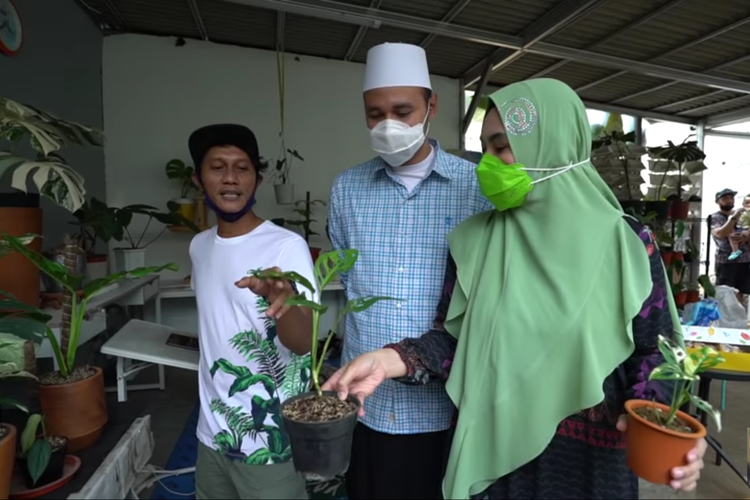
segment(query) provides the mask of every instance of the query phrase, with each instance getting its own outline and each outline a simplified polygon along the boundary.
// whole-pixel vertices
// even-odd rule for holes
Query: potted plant
[[[125,242],[126,247],[114,248],[115,269],[119,272],[145,267],[145,252],[147,247],[162,236],[169,226],[184,226],[192,228],[196,233],[200,231],[195,224],[178,213],[172,212],[160,212],[153,206],[141,204],[136,204],[118,208],[110,208],[116,222],[116,228],[112,237],[116,242]],[[140,233],[130,231],[129,227],[135,215],[145,216],[148,220]],[[164,225],[161,231],[152,239],[144,242],[145,237],[153,219]]]
[[[679,146],[668,140],[667,146],[650,148],[649,152],[656,161],[666,162],[656,193],[658,198],[662,197],[666,181],[672,172],[676,170],[677,180],[675,187],[675,193],[666,197],[670,202],[669,217],[678,220],[684,220],[688,218],[690,200],[683,200],[683,189],[686,184],[685,180],[688,175],[693,175],[707,169],[703,161],[706,156],[698,146],[696,141],[688,141],[695,134],[691,134]]]
[[[654,231],[654,236],[659,247],[661,256],[666,267],[669,266],[672,262],[674,254],[674,239],[668,230],[664,227],[657,227]]]
[[[294,159],[305,161],[297,150],[287,149],[283,146],[283,139],[280,156],[275,162],[275,166],[273,171],[273,175],[275,180],[274,189],[277,204],[284,205],[292,204],[294,197],[294,186],[290,181],[290,170]]]
[[[640,158],[647,153],[646,148],[635,144],[635,131],[624,135],[621,130],[615,130],[607,131],[606,129],[601,131],[599,136],[592,141],[591,161],[620,202],[624,211],[633,215],[643,214],[644,208],[640,187],[643,182],[642,173],[646,168]]]
[[[696,303],[700,301],[700,285],[697,283],[691,283],[686,290],[686,304]]]
[[[672,392],[669,405],[643,400],[630,400],[625,403],[625,408],[629,417],[627,436],[627,462],[630,469],[643,479],[655,484],[670,484],[672,468],[683,465],[687,455],[706,434],[706,429],[698,420],[679,409],[690,402],[699,410],[709,415],[721,432],[721,423],[720,414],[708,403],[693,394],[693,388],[700,378],[700,374],[716,366],[724,361],[713,348],[705,347],[689,354],[675,341],[659,336],[659,348],[665,359],[664,363],[653,370],[648,380],[669,381],[672,385]]]
[[[179,183],[180,187],[180,197],[171,201],[177,205],[181,216],[190,221],[194,221],[195,217],[195,200],[189,196],[193,191],[197,191],[197,187],[193,181],[194,168],[185,164],[182,160],[174,159],[166,163],[165,172],[168,178]]]
[[[312,391],[291,398],[282,403],[280,409],[284,427],[289,436],[295,468],[310,480],[329,480],[346,471],[349,463],[353,433],[357,420],[357,412],[362,404],[352,395],[345,401],[341,401],[335,392],[322,392],[320,378],[327,350],[335,335],[336,327],[346,314],[365,311],[379,301],[396,300],[388,297],[363,297],[349,301],[340,312],[328,337],[320,349],[319,343],[320,323],[321,315],[325,314],[328,308],[320,303],[309,299],[304,291],[288,300],[286,304],[310,308],[313,324],[311,362]],[[284,279],[292,281],[308,290],[312,299],[316,290],[322,290],[340,273],[345,273],[353,267],[358,258],[358,250],[329,251],[321,255],[315,264],[316,287],[296,272],[273,272],[257,270],[251,271],[252,276],[262,279]]]
[[[31,489],[50,484],[62,478],[64,470],[64,461],[67,449],[67,438],[59,436],[49,436],[46,432],[41,414],[33,414],[28,417],[26,426],[21,435],[21,447],[17,462],[24,477],[26,488]]]
[[[86,277],[88,281],[109,275],[108,257],[106,253],[97,253],[97,241],[107,245],[121,229],[115,216],[115,211],[109,207],[103,202],[94,197],[73,214],[78,219],[70,224],[77,226],[78,230],[76,236],[86,257]]]
[[[39,392],[41,409],[49,435],[64,436],[68,439],[68,450],[73,452],[86,448],[98,440],[107,421],[107,413],[102,370],[98,367],[76,364],[76,356],[88,302],[99,292],[108,286],[128,278],[139,278],[166,270],[177,271],[178,267],[172,263],[157,267],[144,267],[116,273],[90,282],[78,290],[80,279],[65,266],[46,258],[42,255],[27,248],[22,241],[6,234],[2,234],[3,240],[15,251],[21,254],[43,272],[62,285],[65,290],[61,320],[59,341],[48,326],[44,324],[44,333],[51,346],[59,369],[39,377]]]
[[[318,222],[312,216],[313,205],[326,206],[325,202],[321,200],[311,200],[310,192],[308,190],[305,200],[299,200],[295,202],[295,207],[292,211],[300,215],[304,218],[295,220],[285,220],[284,222],[290,226],[294,226],[301,227],[305,240],[309,246],[313,262],[317,260],[321,249],[317,247],[310,247],[310,237],[320,234],[311,229],[312,224]]]
[[[0,96],[0,141],[4,147],[0,148],[0,179],[8,174],[10,190],[0,189],[0,232],[6,232],[15,236],[31,233],[42,234],[43,216],[40,206],[40,196],[44,196],[73,213],[83,204],[86,192],[83,178],[57,153],[69,144],[102,146],[105,141],[101,132],[74,122],[63,120],[49,113]],[[37,272],[29,263],[14,254],[0,262],[0,288],[12,293],[21,301],[32,306],[39,306],[39,281]],[[35,241],[32,245],[36,251],[41,250],[41,241]],[[29,192],[28,185],[29,179],[37,192]],[[31,151],[33,155],[24,155],[25,151]]]

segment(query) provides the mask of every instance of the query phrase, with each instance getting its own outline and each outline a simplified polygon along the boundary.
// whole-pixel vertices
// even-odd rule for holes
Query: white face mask
[[[425,124],[429,115],[429,106],[424,121],[412,127],[398,120],[389,119],[383,120],[370,130],[371,144],[373,149],[392,167],[400,166],[412,159],[424,142],[426,138]]]

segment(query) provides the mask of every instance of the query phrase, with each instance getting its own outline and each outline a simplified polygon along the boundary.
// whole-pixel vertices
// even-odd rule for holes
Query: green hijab
[[[446,390],[460,412],[443,487],[445,498],[466,499],[537,457],[548,446],[561,420],[604,401],[603,382],[634,350],[632,324],[652,290],[649,259],[640,238],[625,221],[619,203],[588,160],[591,147],[590,129],[585,107],[573,90],[557,80],[537,79],[511,85],[490,96],[501,117],[516,161],[528,168],[556,168],[579,164],[570,170],[534,185],[523,206],[512,210],[484,212],[464,221],[449,236],[449,247],[457,266],[457,280],[445,327],[459,341]],[[528,171],[533,180],[549,176],[555,172]]]

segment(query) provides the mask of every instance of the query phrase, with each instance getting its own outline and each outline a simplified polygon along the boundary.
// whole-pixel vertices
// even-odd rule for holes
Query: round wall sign
[[[15,6],[12,0],[0,0],[0,52],[10,56],[14,55],[20,50],[23,40],[23,35],[21,19]]]

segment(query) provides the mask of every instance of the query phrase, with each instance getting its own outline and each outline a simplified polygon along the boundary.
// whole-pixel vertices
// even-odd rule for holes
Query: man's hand
[[[288,280],[276,279],[261,279],[251,276],[246,276],[234,284],[239,288],[246,288],[257,295],[265,298],[270,304],[266,312],[266,316],[277,320],[287,313],[291,307],[285,303],[291,297],[296,295],[295,291]],[[263,270],[262,274],[269,272],[282,272],[278,267]]]
[[[700,472],[704,466],[703,457],[706,451],[707,445],[705,439],[701,439],[695,448],[686,455],[687,466],[673,468],[671,472],[672,480],[670,483],[671,488],[678,491],[691,491],[695,489],[700,476]],[[627,415],[622,415],[618,420],[617,425],[617,429],[623,433],[627,432],[627,427],[628,419]]]
[[[739,219],[746,211],[744,207],[741,207],[739,208],[733,212],[732,217],[735,221],[739,220]]]

